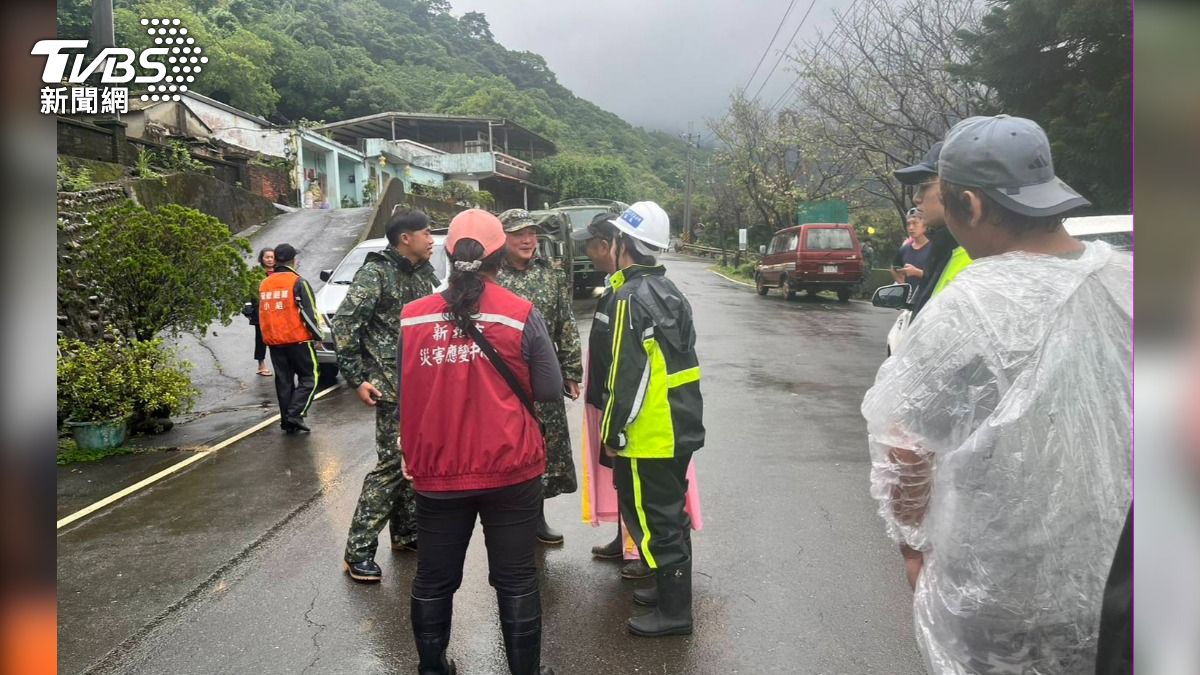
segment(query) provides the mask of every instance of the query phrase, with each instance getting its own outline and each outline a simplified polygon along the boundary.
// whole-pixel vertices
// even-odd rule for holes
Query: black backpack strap
[[[538,423],[544,434],[544,427],[537,413],[529,394],[520,386],[515,375],[475,324],[471,323],[468,330],[469,334],[524,406]]]

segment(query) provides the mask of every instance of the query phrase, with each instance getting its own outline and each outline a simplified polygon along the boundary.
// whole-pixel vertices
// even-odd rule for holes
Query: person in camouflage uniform
[[[390,517],[391,548],[401,550],[416,548],[416,503],[411,484],[401,476],[402,451],[399,446],[398,391],[396,360],[402,305],[430,294],[439,282],[429,261],[434,246],[427,215],[417,210],[397,213],[385,228],[389,246],[382,251],[369,253],[332,320],[339,369],[348,385],[355,389],[362,403],[376,408],[377,465],[366,477],[350,527],[344,558],[344,568],[353,580],[370,584],[381,580],[381,570],[374,560],[380,530]]]
[[[497,283],[533,303],[549,328],[562,370],[565,395],[575,401],[579,395],[579,383],[582,379],[582,347],[571,303],[572,286],[565,272],[537,255],[537,225],[525,209],[510,209],[499,216],[508,237],[506,258],[496,279]],[[564,399],[549,403],[537,403],[536,408],[545,428],[547,467],[542,479],[544,499],[575,492],[577,485]],[[563,544],[563,535],[551,529],[544,518],[544,510],[537,531],[538,540],[546,544]]]

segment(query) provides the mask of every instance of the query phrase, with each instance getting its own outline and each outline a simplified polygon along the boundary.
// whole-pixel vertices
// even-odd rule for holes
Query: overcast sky
[[[485,13],[497,41],[509,49],[536,52],[543,56],[565,87],[635,125],[675,132],[686,130],[690,119],[702,133],[705,119],[722,116],[732,91],[745,85],[791,0],[451,0],[456,16],[473,10]],[[791,36],[812,0],[798,0],[748,91],[753,95]],[[816,30],[831,23],[833,8],[844,9],[851,0],[815,0],[811,14],[797,35],[797,44],[815,35]],[[784,59],[759,96],[769,106],[795,78]]]

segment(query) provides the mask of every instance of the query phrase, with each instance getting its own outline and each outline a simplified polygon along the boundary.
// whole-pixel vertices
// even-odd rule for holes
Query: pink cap
[[[458,241],[462,239],[473,239],[477,241],[484,247],[484,258],[496,252],[506,245],[506,237],[500,220],[494,215],[482,209],[468,209],[458,214],[451,220],[445,246],[448,253],[453,254]]]

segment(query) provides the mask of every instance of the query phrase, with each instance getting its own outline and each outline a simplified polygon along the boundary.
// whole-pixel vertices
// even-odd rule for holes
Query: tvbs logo
[[[44,83],[51,84],[65,81],[75,84],[84,84],[103,67],[98,80],[100,84],[156,83],[164,79],[167,74],[167,66],[156,59],[168,56],[170,50],[166,48],[154,48],[143,50],[139,56],[133,49],[112,47],[103,49],[89,65],[84,54],[71,54],[67,50],[85,50],[89,44],[87,40],[41,40],[34,45],[32,54],[48,56],[42,77]],[[134,66],[135,61],[144,69],[153,73],[139,76]]]
[[[90,61],[84,53],[89,44],[87,40],[41,40],[34,45],[30,54],[47,57],[41,78],[45,84],[92,85],[78,88],[86,91],[71,91],[71,101],[96,92],[95,86],[144,85],[148,93],[141,96],[142,100],[180,100],[179,94],[187,91],[209,59],[178,18],[140,19],[155,46],[140,50],[118,47],[105,48]],[[42,92],[44,106],[47,98],[67,98],[67,88],[46,87]],[[128,88],[120,87],[114,91],[100,92],[120,98],[127,98]],[[70,112],[90,112],[73,108]]]

